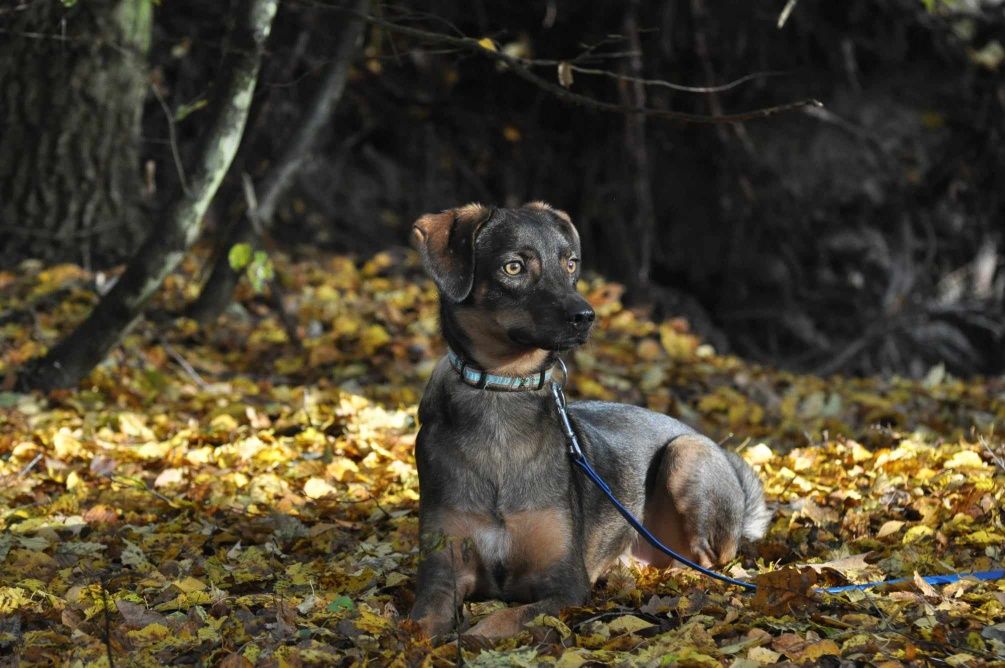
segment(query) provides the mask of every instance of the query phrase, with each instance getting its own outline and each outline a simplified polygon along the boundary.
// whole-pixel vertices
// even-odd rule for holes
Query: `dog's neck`
[[[468,321],[446,306],[442,306],[440,317],[442,333],[447,344],[461,359],[488,373],[504,376],[526,376],[548,370],[554,363],[554,352],[542,349],[517,346],[511,342],[500,340],[484,331],[478,331],[477,323]]]

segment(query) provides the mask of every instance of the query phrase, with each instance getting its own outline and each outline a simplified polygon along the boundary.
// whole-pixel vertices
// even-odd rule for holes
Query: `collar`
[[[466,384],[479,389],[516,392],[521,391],[533,391],[543,389],[552,376],[552,367],[535,374],[524,376],[509,376],[489,373],[476,367],[465,361],[452,350],[448,348],[447,353],[448,360],[453,368],[459,375],[462,381]]]

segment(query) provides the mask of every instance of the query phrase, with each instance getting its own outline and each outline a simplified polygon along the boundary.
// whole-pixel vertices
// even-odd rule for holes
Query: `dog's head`
[[[422,255],[423,265],[440,290],[443,331],[449,342],[487,368],[506,364],[532,351],[557,351],[571,348],[586,341],[595,316],[591,306],[575,289],[580,272],[580,238],[568,215],[541,202],[534,202],[515,209],[492,208],[474,204],[421,217],[413,226],[412,241]]]

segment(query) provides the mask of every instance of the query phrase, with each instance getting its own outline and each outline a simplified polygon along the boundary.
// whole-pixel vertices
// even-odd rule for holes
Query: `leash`
[[[568,453],[573,464],[583,472],[607,498],[629,525],[657,550],[708,577],[739,587],[751,593],[757,590],[757,584],[748,581],[737,579],[704,567],[683,556],[664,544],[643,525],[617,498],[602,477],[591,465],[582,450],[568,415],[564,387],[568,374],[564,361],[558,356],[557,361],[562,373],[561,384],[553,379],[550,386],[552,396],[559,414],[562,429],[568,443]],[[956,573],[926,576],[920,578],[929,585],[942,585],[969,578],[987,581],[1005,578],[1005,568],[961,574]],[[857,590],[863,590],[913,581],[913,577],[815,589],[819,592],[833,594]]]

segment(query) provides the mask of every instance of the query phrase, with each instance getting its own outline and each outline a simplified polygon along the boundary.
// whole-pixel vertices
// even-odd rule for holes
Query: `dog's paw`
[[[480,621],[473,627],[467,631],[465,635],[482,637],[490,639],[508,637],[516,634],[522,629],[526,620],[524,606],[501,609],[495,612]]]
[[[667,488],[682,525],[683,542],[689,550],[691,559],[704,567],[722,566],[734,559],[743,537],[754,538],[757,529],[763,533],[763,501],[760,496],[760,487],[755,475],[750,471],[752,477],[742,480],[726,451],[706,437],[693,435],[677,438],[669,447],[665,470]]]
[[[418,628],[423,636],[432,639],[450,632],[454,626],[454,619],[449,616],[430,614],[424,616],[412,619],[412,624]]]

